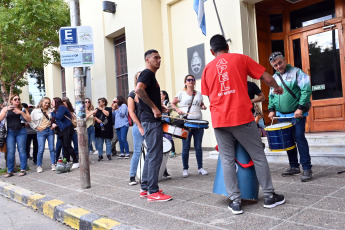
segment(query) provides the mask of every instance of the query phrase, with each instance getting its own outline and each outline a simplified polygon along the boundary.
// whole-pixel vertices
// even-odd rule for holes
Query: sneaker
[[[108,156],[107,154],[107,159],[110,160],[112,160],[110,153]]]
[[[302,173],[301,172],[299,168],[291,168],[291,167],[287,169],[280,175],[285,176],[298,174]]]
[[[143,198],[147,198],[148,192],[144,190],[140,190],[140,197]],[[163,190],[159,190],[160,193],[163,193]]]
[[[56,167],[53,163],[51,166],[51,170],[54,171],[56,171]]]
[[[172,158],[176,157],[176,153],[175,152],[171,152],[169,156],[171,158]]]
[[[76,169],[79,168],[79,163],[74,163],[73,162],[72,169]]]
[[[103,160],[103,156],[99,155],[98,160],[99,161]]]
[[[99,155],[99,154],[98,150],[96,150],[92,153],[95,155]]]
[[[303,170],[303,171],[301,178],[302,183],[303,182],[307,182],[311,180],[312,178],[312,171],[311,169],[309,170]]]
[[[116,156],[117,154],[117,152],[112,152],[112,156]]]
[[[38,166],[37,169],[37,173],[42,173],[43,171],[42,167],[40,166]]]
[[[147,197],[147,201],[151,201],[150,202],[154,201],[159,202],[163,202],[171,200],[173,198],[170,196],[165,194],[158,191],[158,192],[152,194],[148,194]]]
[[[163,178],[167,179],[171,179],[171,176],[168,172],[164,171],[163,176]]]
[[[185,178],[189,176],[188,171],[189,170],[183,170],[182,177]]]
[[[122,153],[118,156],[116,157],[119,159],[124,159],[125,157],[126,156]]]
[[[241,201],[237,201],[238,200],[234,201],[230,201],[228,208],[229,209],[231,210],[233,214],[238,215],[243,213],[242,207],[241,205]]]
[[[136,185],[137,184],[137,180],[136,182],[135,177],[130,177],[130,180],[129,185]]]
[[[277,206],[285,203],[285,199],[283,195],[279,195],[279,194],[274,193],[270,196],[266,196],[264,202],[264,207],[267,208],[273,208]]]
[[[130,155],[129,154],[125,154],[124,158],[127,159],[129,159]]]
[[[208,172],[202,168],[200,168],[199,170],[198,168],[198,173],[202,175],[208,175]]]

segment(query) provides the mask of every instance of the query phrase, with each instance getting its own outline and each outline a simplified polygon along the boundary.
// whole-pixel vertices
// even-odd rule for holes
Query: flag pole
[[[225,38],[225,34],[223,29],[219,15],[215,1],[216,0],[213,0],[213,2],[217,16],[221,31],[224,38]],[[231,39],[230,38],[225,41],[227,41],[231,42]]]

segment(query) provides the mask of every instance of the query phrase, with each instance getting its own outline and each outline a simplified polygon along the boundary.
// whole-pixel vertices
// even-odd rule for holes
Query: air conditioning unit
[[[107,1],[103,1],[103,11],[106,12],[111,13],[115,13],[116,11],[116,6],[115,2]]]
[[[303,0],[285,0],[287,1],[294,4],[295,3],[302,1]]]

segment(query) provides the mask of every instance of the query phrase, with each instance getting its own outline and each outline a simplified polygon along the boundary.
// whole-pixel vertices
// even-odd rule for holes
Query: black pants
[[[72,146],[71,141],[72,143],[72,137],[74,133],[74,129],[72,125],[63,130],[62,132],[61,130],[61,134],[59,138],[61,138],[63,149],[64,149],[63,154],[63,158],[67,158],[65,159],[69,160],[71,155],[72,158],[73,160],[73,163],[78,163],[78,159],[74,149]]]
[[[37,138],[37,134],[27,134],[26,148],[27,158],[29,158],[30,154],[31,140],[33,143],[33,162],[37,162],[38,146]]]

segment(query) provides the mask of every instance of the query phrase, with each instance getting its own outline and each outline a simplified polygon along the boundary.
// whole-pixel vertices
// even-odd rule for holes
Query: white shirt
[[[186,91],[179,91],[175,97],[178,99],[180,108],[179,109],[185,113],[187,113],[189,105],[192,103],[192,104],[191,108],[187,117],[187,119],[202,119],[201,106],[203,102],[203,98],[200,92],[196,91],[196,94],[192,102],[192,98],[193,96],[188,95]],[[181,117],[182,117],[186,115],[182,115]]]

